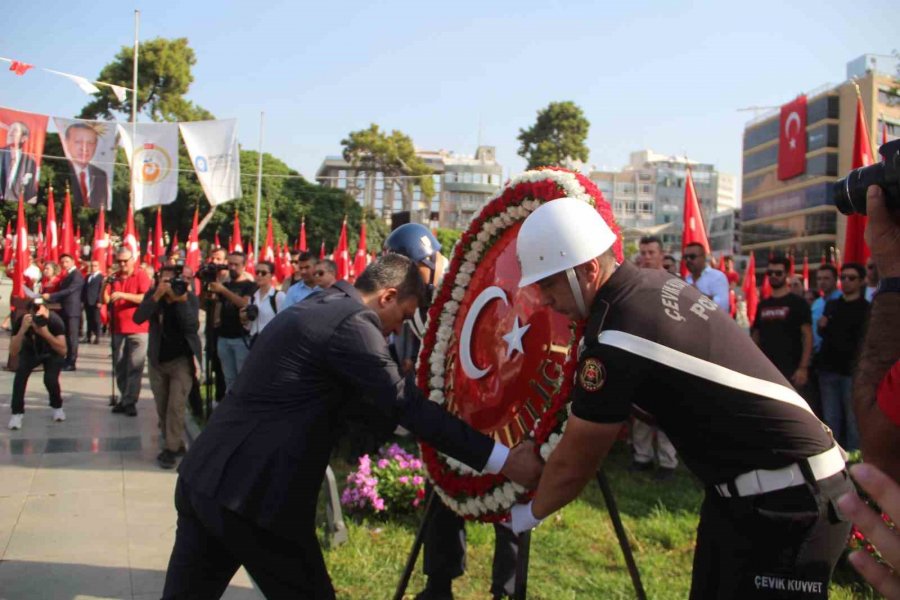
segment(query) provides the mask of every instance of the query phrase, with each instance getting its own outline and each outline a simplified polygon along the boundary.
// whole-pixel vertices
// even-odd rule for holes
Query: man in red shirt
[[[149,322],[135,323],[134,315],[145,294],[151,287],[151,281],[143,269],[135,268],[135,260],[130,249],[121,246],[116,254],[116,262],[119,268],[117,275],[113,281],[104,291],[104,302],[111,303],[111,329],[113,337],[116,382],[120,393],[120,401],[113,406],[112,412],[132,416],[137,416],[136,404],[139,396],[148,343]]]

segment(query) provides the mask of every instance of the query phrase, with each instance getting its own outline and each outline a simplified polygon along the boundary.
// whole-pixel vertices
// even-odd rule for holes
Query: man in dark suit
[[[71,165],[70,179],[73,201],[76,205],[95,209],[108,208],[108,182],[107,173],[102,169],[90,163],[94,156],[98,143],[98,133],[90,123],[76,122],[67,127],[64,136],[64,146]]]
[[[31,133],[28,128],[23,122],[13,122],[7,128],[7,147],[0,149],[0,198],[9,201],[17,201],[21,195],[25,202],[35,202],[37,194],[37,167],[34,158],[24,151],[26,141]]]
[[[78,351],[80,322],[82,303],[82,289],[84,285],[84,277],[76,267],[73,257],[64,253],[60,258],[60,264],[65,274],[60,284],[59,290],[51,294],[43,294],[43,298],[48,302],[61,304],[60,315],[65,322],[66,331],[67,355],[63,371],[75,371]]]
[[[101,325],[100,314],[101,291],[103,284],[103,275],[100,269],[99,261],[94,260],[89,261],[89,272],[84,284],[81,297],[84,309],[86,324],[86,332],[83,341],[85,343],[99,343]],[[93,342],[91,339],[93,333]]]
[[[267,598],[335,598],[315,532],[316,502],[337,432],[344,424],[343,412],[349,403],[370,402],[411,432],[478,471],[501,473],[525,486],[533,485],[543,466],[529,443],[510,450],[475,430],[423,396],[411,379],[400,377],[384,337],[399,330],[404,320],[411,318],[425,297],[425,284],[411,260],[399,255],[385,255],[370,265],[353,286],[343,281],[280,312],[258,337],[238,377],[181,464],[175,500],[179,518],[162,598],[219,598],[239,566],[243,564]]]

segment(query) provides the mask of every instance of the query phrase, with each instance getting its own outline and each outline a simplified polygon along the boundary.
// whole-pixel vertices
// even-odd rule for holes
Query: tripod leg
[[[394,600],[401,600],[408,586],[411,576],[416,564],[423,541],[425,531],[432,518],[435,504],[435,498],[436,492],[432,488],[428,495],[424,516],[418,530],[404,570],[394,596]]]
[[[614,496],[604,472],[601,468],[597,473],[597,480],[600,487],[622,551],[625,559],[626,563],[635,591],[637,600],[646,600],[646,595],[642,585],[639,572],[623,525],[621,519]]]
[[[515,591],[514,596],[515,600],[525,600],[527,595],[527,585],[529,561],[531,535],[531,531],[526,531],[519,535],[515,582]]]

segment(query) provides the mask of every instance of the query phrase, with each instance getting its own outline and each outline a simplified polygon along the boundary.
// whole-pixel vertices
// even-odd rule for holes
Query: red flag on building
[[[272,217],[270,212],[267,221],[266,235],[263,250],[261,254],[261,260],[263,260],[275,263],[276,259],[272,226]]]
[[[154,232],[153,235],[153,245],[155,252],[155,257],[156,263],[152,265],[156,268],[164,264],[166,259],[165,254],[164,229],[163,228],[161,212],[161,207],[158,207]]]
[[[68,254],[73,257],[77,257],[78,253],[76,247],[73,224],[71,204],[71,197],[69,189],[67,187],[64,203],[64,209],[61,235],[60,254]]]
[[[695,190],[690,169],[687,169],[683,212],[682,257],[688,245],[693,244],[700,244],[708,256],[710,249],[698,197]],[[686,262],[682,259],[681,273],[683,277],[687,275]]]
[[[241,234],[238,210],[234,212],[233,231],[230,242],[229,252],[243,252],[244,250],[241,240]]]
[[[809,290],[809,267],[808,258],[806,254],[804,254],[802,275],[803,279],[804,290],[807,291]]]
[[[746,270],[742,287],[744,295],[749,324],[752,326],[754,322],[759,301],[758,293],[756,285],[756,274],[755,255],[751,250],[748,265]]]
[[[109,241],[105,229],[105,207],[101,206],[94,229],[94,235],[92,251],[92,260],[97,261],[101,272],[105,274],[107,271],[108,252]]]
[[[198,209],[195,208],[195,212],[193,217],[192,226],[189,235],[186,251],[185,264],[195,273],[199,270],[200,264],[199,234],[198,231]]]
[[[864,236],[867,220],[866,216],[854,214],[847,217],[843,257],[845,262],[865,263],[870,254]],[[862,99],[858,96],[857,100],[856,121],[856,128],[854,140],[851,169],[855,169],[874,163],[867,124],[864,113]]]
[[[140,257],[140,241],[137,234],[134,223],[133,209],[131,204],[129,203],[125,230],[122,245],[130,249],[133,257],[138,261]]]
[[[368,263],[367,242],[367,235],[365,219],[363,218],[361,222],[359,242],[357,251],[354,259],[353,270],[354,277],[358,277],[365,269]]]
[[[303,217],[301,221],[301,225],[300,230],[298,241],[298,250],[305,252],[308,251],[307,242],[306,230],[305,225],[305,217]]]
[[[777,175],[779,180],[786,180],[805,173],[807,141],[806,131],[807,117],[807,97],[802,95],[781,107],[778,152],[778,162]]]
[[[13,237],[11,227],[11,222],[7,220],[6,230],[4,239],[3,260],[4,265],[8,267],[13,255]]]
[[[324,239],[321,244],[319,256],[319,260],[322,260],[326,258],[325,241],[324,243]]]
[[[28,241],[27,222],[25,218],[23,196],[20,194],[18,208],[15,241],[15,252],[14,256],[15,264],[11,297],[16,298],[24,298],[24,272],[30,264],[30,255],[28,249]]]
[[[59,256],[59,243],[58,226],[56,216],[53,190],[52,185],[49,189],[48,198],[46,232],[45,254],[41,258],[45,261],[49,261],[58,262]]]

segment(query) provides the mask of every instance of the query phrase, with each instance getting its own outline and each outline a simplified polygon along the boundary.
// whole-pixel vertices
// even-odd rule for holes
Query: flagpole
[[[132,98],[132,113],[131,117],[132,129],[131,149],[130,196],[130,204],[133,211],[135,194],[134,179],[134,161],[136,132],[138,81],[139,32],[140,14],[140,10],[134,10],[134,38],[133,61]]]
[[[258,160],[257,186],[255,219],[254,240],[254,247],[258,254],[259,240],[260,208],[261,200],[262,166],[263,138],[264,122],[264,112],[260,112],[260,119],[259,141]]]

